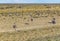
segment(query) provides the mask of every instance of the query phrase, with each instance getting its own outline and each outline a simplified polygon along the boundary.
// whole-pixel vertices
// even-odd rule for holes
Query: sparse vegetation
[[[53,24],[60,22],[59,18],[60,20],[60,5],[55,6],[57,5],[43,5],[39,4],[35,5],[37,4],[33,5],[35,4],[30,5],[26,4],[27,5],[19,4],[18,5],[16,4],[17,5],[13,4],[9,5],[7,3],[6,5],[2,4],[3,5],[0,4],[1,5],[0,8],[0,29],[1,27],[0,32],[0,41],[60,41],[60,25],[56,24],[58,25],[53,25],[52,27],[52,24],[48,24],[48,23],[51,19]],[[35,27],[36,27],[36,29],[32,29]],[[15,30],[17,29],[17,31],[13,31]],[[47,25],[46,27],[44,26]],[[47,26],[50,25],[49,27]],[[28,31],[27,29],[28,26]],[[42,28],[41,26],[42,24]],[[38,27],[39,25],[39,29]],[[10,31],[11,29],[12,31]],[[54,17],[56,18],[53,18]],[[55,21],[56,20],[58,21]],[[2,32],[3,31],[5,32]]]
[[[20,30],[20,32],[15,32],[14,30],[13,32],[0,32],[0,40],[3,40],[3,41],[56,41],[56,40],[60,41],[59,39],[60,39],[60,34],[57,34],[57,33],[60,33],[60,32],[59,32],[60,30],[59,30],[59,27],[56,27],[56,26],[54,28],[51,27],[51,28],[43,28],[43,29],[33,29],[33,30],[26,30],[26,31],[22,31]],[[54,32],[52,32],[49,30],[54,29]],[[57,33],[53,34],[52,33],[57,32]],[[47,36],[46,36],[47,33]],[[52,34],[52,35],[51,34]],[[57,34],[57,35],[56,34]],[[49,35],[49,36],[48,36]],[[59,38],[59,39],[58,38]]]

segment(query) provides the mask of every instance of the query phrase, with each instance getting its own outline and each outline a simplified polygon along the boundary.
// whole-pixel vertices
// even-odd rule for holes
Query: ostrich
[[[16,24],[14,23],[13,27],[15,30],[16,32]]]
[[[56,19],[54,17],[51,22],[48,23],[56,24]]]
[[[53,18],[52,23],[52,24],[56,24],[55,18]]]

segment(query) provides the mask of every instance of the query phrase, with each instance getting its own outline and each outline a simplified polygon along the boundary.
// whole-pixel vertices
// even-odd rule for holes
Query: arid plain
[[[0,4],[0,41],[59,41],[60,39],[60,4]]]

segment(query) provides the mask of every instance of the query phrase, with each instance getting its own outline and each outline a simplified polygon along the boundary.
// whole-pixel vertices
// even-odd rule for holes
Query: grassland
[[[51,5],[47,5],[46,3],[46,5],[38,4],[0,4],[0,41],[60,41],[60,5],[58,4],[54,5],[56,4]],[[50,22],[54,19],[53,18],[57,19],[55,21],[57,22],[55,24],[51,23],[48,22]]]
[[[11,32],[1,32],[0,35],[0,41],[60,41],[60,27],[59,26],[55,26],[53,27],[44,28],[40,29],[36,29],[23,31],[20,30]]]

